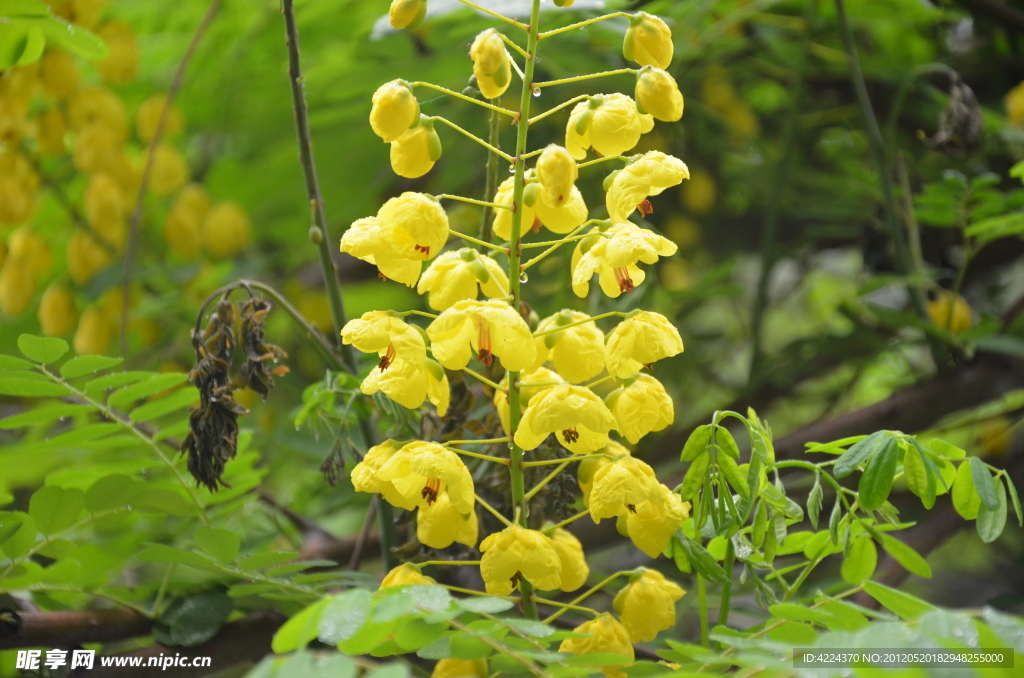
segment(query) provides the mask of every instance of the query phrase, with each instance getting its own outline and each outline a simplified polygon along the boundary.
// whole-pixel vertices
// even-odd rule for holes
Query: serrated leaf
[[[29,513],[41,533],[48,536],[61,532],[74,525],[83,509],[85,501],[85,493],[81,490],[76,488],[66,489],[54,486],[44,486],[34,492],[29,502]]]
[[[187,386],[159,399],[140,406],[131,411],[129,418],[132,422],[146,422],[166,415],[179,410],[183,410],[199,400],[199,390],[192,386]]]
[[[23,334],[18,337],[17,343],[19,350],[28,358],[38,364],[45,365],[52,363],[61,358],[69,349],[67,342],[61,339],[51,337],[47,338],[28,334]]]
[[[240,538],[232,531],[203,525],[197,529],[195,535],[196,543],[208,554],[216,560],[226,564],[234,561],[240,551]]]
[[[122,388],[110,395],[107,402],[110,407],[124,409],[136,401],[166,390],[185,382],[188,377],[183,373],[163,373]]]
[[[66,379],[72,379],[116,366],[123,362],[123,358],[115,358],[96,355],[89,355],[72,358],[61,366],[60,371],[61,375]]]
[[[65,403],[56,403],[33,409],[25,412],[0,419],[0,429],[11,430],[24,427],[48,424],[63,418],[93,412],[94,408],[89,405]]]

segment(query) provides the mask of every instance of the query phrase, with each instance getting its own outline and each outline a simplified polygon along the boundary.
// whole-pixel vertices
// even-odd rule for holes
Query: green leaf
[[[123,362],[123,358],[115,358],[96,355],[88,355],[73,358],[62,365],[60,369],[61,375],[66,379],[72,379],[89,374],[115,366]]]
[[[412,598],[414,606],[418,610],[430,613],[437,613],[445,611],[451,606],[452,600],[451,595],[447,589],[441,586],[431,585],[415,585],[407,588],[406,593]]]
[[[818,638],[818,634],[812,626],[805,623],[794,621],[788,621],[779,626],[774,628],[766,633],[771,640],[778,642],[796,646],[810,646],[814,644]]]
[[[233,602],[223,589],[216,588],[175,600],[160,618],[160,623],[165,629],[172,645],[190,647],[203,644],[214,636],[224,624],[233,608]]]
[[[709,424],[705,424],[697,427],[690,435],[686,442],[682,451],[680,461],[685,462],[691,462],[696,459],[699,455],[705,452],[710,444],[713,430],[713,426]]]
[[[867,618],[854,606],[844,601],[822,599],[815,602],[824,603],[818,610],[830,616],[829,620],[824,623],[831,631],[857,631],[869,625]]]
[[[325,597],[302,610],[289,619],[277,632],[272,641],[272,650],[278,654],[282,654],[304,648],[317,637],[319,623],[323,613],[333,599],[329,597]]]
[[[361,629],[350,638],[337,644],[338,649],[346,654],[354,656],[368,653],[382,642],[392,633],[398,624],[397,620],[379,623],[371,621],[366,622]]]
[[[157,375],[159,373],[144,371],[130,371],[126,372],[117,372],[99,377],[88,382],[83,387],[86,392],[90,394],[95,394],[109,388],[116,388],[150,378]]]
[[[123,474],[116,474],[101,478],[91,485],[85,494],[85,507],[91,514],[125,507],[147,490],[146,485]]]
[[[929,472],[921,453],[914,445],[906,447],[903,462],[904,473],[908,488],[921,499],[925,508],[930,509],[934,505],[936,494],[935,477]]]
[[[404,652],[413,652],[445,636],[448,630],[448,625],[444,623],[429,623],[422,618],[412,617],[404,620],[396,629],[394,641]]]
[[[820,477],[816,472],[814,485],[808,495],[807,502],[807,514],[812,527],[816,530],[818,527],[820,512],[823,505],[823,491],[820,480]]]
[[[769,612],[777,618],[789,621],[810,622],[824,624],[830,621],[832,617],[828,614],[817,609],[813,609],[800,605],[789,603],[781,603],[769,607]]]
[[[526,619],[507,618],[502,620],[506,624],[512,628],[528,636],[539,638],[544,638],[550,636],[555,633],[555,629],[540,622]]]
[[[925,613],[938,609],[929,603],[914,596],[871,581],[864,581],[864,590],[882,605],[900,617],[909,621],[914,621]]]
[[[259,553],[248,556],[239,561],[238,566],[243,569],[250,570],[259,570],[275,566],[298,559],[301,555],[297,552],[287,551],[289,552],[273,552]]]
[[[33,493],[29,505],[29,512],[39,531],[45,535],[53,535],[70,527],[76,522],[85,502],[85,494],[82,490],[75,488],[69,489],[53,486],[44,486]]]
[[[844,581],[850,584],[858,584],[871,577],[877,565],[877,550],[873,541],[869,536],[862,534],[853,541],[848,554],[844,559],[841,568],[841,575]]]
[[[890,436],[879,446],[871,457],[860,479],[858,487],[858,495],[861,506],[867,510],[876,510],[884,504],[890,493],[895,475],[898,459],[899,446],[895,438]]]
[[[962,459],[966,457],[966,452],[962,449],[940,439],[929,440],[928,447],[933,453],[939,456],[954,460]]]
[[[20,428],[45,424],[67,417],[91,412],[95,409],[88,405],[65,403],[50,404],[21,413],[0,419],[0,429],[10,430]]]
[[[12,560],[23,557],[36,542],[37,529],[30,515],[22,512],[2,512],[0,516],[0,551]]]
[[[969,463],[963,461],[959,466],[952,486],[952,500],[955,510],[966,520],[976,519],[981,503],[981,499],[974,485],[973,474]]]
[[[983,542],[990,543],[996,540],[1002,532],[1005,526],[1007,514],[1007,503],[1006,494],[1003,484],[995,479],[996,497],[997,501],[994,509],[990,508],[983,502],[979,509],[976,524],[977,531]]]
[[[240,548],[240,539],[236,533],[227,530],[203,525],[197,529],[195,535],[196,543],[208,554],[215,559],[223,563],[232,563],[238,555]]]
[[[360,630],[368,618],[372,602],[372,596],[369,591],[362,589],[352,589],[341,594],[329,602],[323,611],[319,621],[318,636],[320,641],[329,645],[335,645],[352,637]]]
[[[1019,497],[1016,489],[1010,477],[1007,474],[1004,478],[1012,503],[1016,515],[1020,526],[1024,527],[1024,514],[1022,514],[1022,509]]]
[[[981,500],[982,504],[992,511],[998,507],[998,499],[996,495],[996,486],[998,483],[991,475],[982,460],[978,457],[970,457],[969,463],[974,486]]]
[[[745,474],[733,458],[724,454],[717,457],[717,462],[720,470],[725,477],[731,487],[743,498],[749,498],[750,494],[750,489]]]
[[[131,411],[129,418],[132,422],[146,422],[186,408],[199,400],[199,390],[192,386],[187,386],[159,399],[140,406]]]
[[[734,437],[728,429],[722,426],[717,426],[715,432],[715,440],[718,445],[719,450],[733,459],[738,460],[740,456],[740,452]]]
[[[76,581],[81,573],[82,567],[76,560],[63,560],[48,567],[42,572],[40,578],[41,582],[49,584],[70,584]]]
[[[216,572],[221,572],[214,562],[202,555],[194,552],[154,543],[137,554],[139,559],[150,562],[160,562],[184,564],[202,570]]]
[[[192,514],[196,509],[195,505],[179,491],[159,488],[145,491],[134,499],[131,503],[132,508],[148,513],[155,513],[176,516],[184,516]]]
[[[843,478],[850,474],[879,450],[889,436],[887,431],[878,431],[861,440],[850,447],[839,459],[835,465],[833,473],[836,478]]]
[[[761,548],[764,542],[768,527],[768,520],[766,504],[763,501],[758,503],[751,532],[752,543],[755,548]]]
[[[78,546],[77,544],[66,539],[52,539],[43,546],[39,548],[38,553],[48,558],[56,560],[66,558],[77,550]]]
[[[515,604],[511,601],[500,598],[490,597],[475,597],[455,599],[455,604],[460,608],[466,611],[481,614],[496,614],[513,608]]]
[[[122,430],[121,424],[111,422],[97,422],[71,428],[50,438],[30,444],[32,449],[73,449],[83,443],[99,439],[118,432]]]
[[[110,407],[123,409],[138,400],[166,390],[184,382],[188,377],[183,373],[163,373],[122,388],[110,395],[107,402]]]
[[[0,395],[23,397],[57,397],[70,395],[70,391],[64,386],[58,383],[35,379],[17,378],[7,376],[0,380]]]
[[[16,357],[5,355],[0,355],[0,372],[5,371],[22,370],[35,368],[32,363]]]
[[[708,551],[698,543],[681,533],[678,533],[680,542],[685,549],[690,562],[697,571],[710,581],[722,584],[730,583],[731,578]]]
[[[931,579],[932,570],[927,561],[910,546],[896,538],[884,533],[880,533],[882,547],[888,554],[909,572],[918,576]]]
[[[614,653],[589,653],[580,655],[573,655],[565,658],[563,662],[571,666],[593,666],[597,667],[612,666],[623,666],[632,663],[633,659]]]
[[[414,603],[412,597],[405,591],[399,591],[399,592],[377,603],[373,612],[373,621],[376,623],[390,622],[412,612],[414,608]]]
[[[42,365],[50,364],[61,358],[69,349],[67,342],[58,338],[46,338],[28,334],[23,334],[18,337],[17,343],[20,351],[31,360]]]
[[[63,47],[67,50],[87,59],[98,60],[105,58],[109,52],[105,44],[93,33],[78,26],[73,25],[58,17],[50,17],[43,19],[31,19],[47,38]]]
[[[416,651],[417,656],[426,659],[437,660],[451,657],[450,636],[445,636],[423,647]]]
[[[695,498],[706,477],[710,464],[710,455],[704,454],[695,458],[691,463],[689,468],[685,474],[680,492],[681,498],[685,501]]]

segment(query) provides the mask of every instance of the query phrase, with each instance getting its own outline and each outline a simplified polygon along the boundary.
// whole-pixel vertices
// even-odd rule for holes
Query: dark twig
[[[20,613],[20,631],[10,635],[0,627],[0,650],[33,647],[47,647],[52,648],[76,646],[86,643],[108,643],[146,635],[151,632],[152,621],[131,608],[113,608],[115,609]]]
[[[122,355],[127,355],[128,319],[130,308],[132,271],[138,245],[138,230],[142,215],[144,198],[149,182],[155,152],[163,137],[169,112],[183,81],[186,69],[194,55],[200,41],[222,4],[222,0],[211,0],[205,13],[196,29],[172,79],[147,153],[133,210],[130,218],[122,279],[122,302],[120,332],[120,346]]]
[[[356,539],[349,565],[349,570],[354,572],[358,570],[364,547],[371,528],[374,523],[374,519],[381,499],[379,496],[374,496],[371,501],[367,509],[362,527]]]

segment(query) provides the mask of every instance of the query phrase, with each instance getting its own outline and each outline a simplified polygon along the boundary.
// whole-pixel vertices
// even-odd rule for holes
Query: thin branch
[[[517,114],[513,111],[473,98],[452,90],[423,81],[417,81],[408,84],[414,87],[425,87],[468,101],[477,105],[514,118]]]
[[[144,198],[148,187],[155,153],[163,137],[168,117],[175,98],[183,82],[185,72],[203,36],[219,10],[223,0],[211,0],[206,11],[197,27],[172,79],[149,146],[129,224],[122,278],[122,305],[120,323],[120,347],[122,355],[126,355],[128,350],[128,318],[130,311],[132,274],[138,243],[138,231],[142,215]]]
[[[491,16],[511,25],[515,26],[526,31],[529,27],[527,25],[515,20],[483,7],[468,0],[459,0],[460,2],[481,12]]]
[[[492,146],[488,143],[451,121],[441,116],[431,116],[429,119],[433,121],[439,121],[444,123],[485,148],[503,158],[509,162],[514,162],[514,159],[509,155]]]

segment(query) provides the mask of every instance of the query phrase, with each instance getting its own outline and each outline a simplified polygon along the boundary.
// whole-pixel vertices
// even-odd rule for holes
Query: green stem
[[[599,591],[616,579],[622,576],[629,576],[632,572],[627,570],[617,572],[609,576],[574,599],[570,601],[570,605],[577,605],[590,596]],[[567,608],[564,608],[544,620],[544,624],[549,624],[563,614]]]
[[[513,208],[509,254],[509,277],[512,308],[518,311],[521,298],[520,241],[522,232],[523,198],[525,182],[525,161],[522,156],[526,153],[529,124],[518,124],[514,165]],[[533,0],[528,35],[527,56],[520,98],[519,121],[528,121],[530,110],[538,43],[540,8],[540,0]],[[513,442],[510,451],[510,481],[512,502],[519,524],[523,527],[528,527],[528,502],[525,495],[523,463],[524,450]],[[521,393],[517,384],[519,372],[510,372],[508,378],[509,388],[508,392],[510,431],[513,438],[519,426],[522,413]],[[520,591],[524,613],[529,619],[538,619],[538,613],[532,595],[533,590],[528,581],[524,580],[520,584]]]
[[[488,151],[488,157],[486,165],[486,180],[484,200],[488,203],[493,203],[497,191],[498,183],[499,156],[495,152]],[[492,227],[492,222],[494,215],[494,209],[485,205],[482,211],[482,223],[479,231],[481,240],[487,244],[493,236]],[[500,149],[500,119],[497,112],[492,111],[489,117],[489,123],[488,142],[490,146]],[[480,251],[484,252],[490,246],[481,244]]]
[[[570,464],[576,460],[572,459],[568,459],[561,463],[525,495],[525,500],[528,501],[534,497],[539,492]]]
[[[560,104],[528,120],[528,124],[531,125],[565,108],[581,101],[589,99],[591,95],[579,95]]]
[[[485,201],[449,194],[440,194],[442,195],[433,196],[438,199],[443,199],[445,198],[492,208],[493,209],[500,209],[511,210],[511,206]]]
[[[533,335],[536,338],[540,337],[573,327],[581,325],[609,317],[616,316],[625,316],[625,313],[613,311],[590,317],[584,320],[576,321],[563,325],[559,325],[537,333]]]
[[[734,545],[731,539],[727,539],[727,544],[726,555],[723,567],[730,580],[723,585],[720,602],[718,625],[723,626],[727,626],[730,612],[732,581],[732,576],[735,559],[735,550]]]
[[[507,527],[511,526],[512,522],[506,518],[496,509],[483,499],[477,494],[475,494],[475,500]]]
[[[631,17],[631,14],[624,12],[615,12],[610,14],[586,20],[555,29],[539,34],[538,38],[543,39],[566,32],[599,22],[618,17]]]
[[[507,154],[501,151],[455,123],[441,116],[433,116],[429,118],[432,121],[440,121],[459,132],[468,138],[508,161],[512,162],[513,158]]]
[[[700,617],[700,626],[701,644],[706,648],[710,648],[709,632],[708,609],[706,585],[706,581],[702,575],[697,574],[698,588],[698,593]]]
[[[450,229],[449,234],[469,242],[476,244],[482,248],[490,249],[496,251],[507,254],[507,249],[484,241],[474,237],[451,230]]]
[[[470,0],[458,0],[462,3],[483,13],[491,16],[511,25],[515,26],[524,30],[528,30],[529,27],[516,20],[507,17],[469,1]]]
[[[464,95],[460,93],[428,82],[417,81],[408,84],[413,87],[426,87],[473,103],[479,106],[489,109],[494,113],[498,113],[514,117],[516,112]]]
[[[637,74],[639,69],[625,68],[577,76],[544,82],[536,83],[535,87],[542,88],[556,85],[567,84],[603,77],[624,74]]]
[[[560,522],[549,527],[544,530],[545,533],[550,533],[557,529],[558,529],[590,514],[590,509],[586,509]]]

